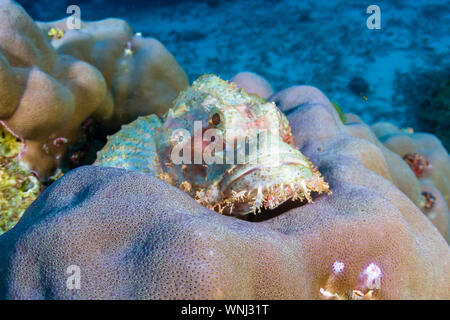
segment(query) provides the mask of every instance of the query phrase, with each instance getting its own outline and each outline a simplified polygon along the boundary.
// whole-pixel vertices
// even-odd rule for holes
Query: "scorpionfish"
[[[171,109],[161,118],[154,114],[140,117],[129,124],[122,126],[121,130],[108,138],[106,145],[98,153],[94,165],[140,171],[152,174],[189,194],[201,204],[219,213],[243,217],[250,213],[260,213],[262,208],[272,210],[288,200],[312,201],[311,192],[330,192],[329,187],[317,169],[295,146],[287,118],[273,103],[237,88],[235,83],[225,81],[214,75],[208,74],[202,76],[179,95]]]

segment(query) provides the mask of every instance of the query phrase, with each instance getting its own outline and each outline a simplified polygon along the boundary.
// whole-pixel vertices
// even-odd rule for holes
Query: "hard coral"
[[[411,133],[401,129],[394,125],[387,123],[378,123],[371,126],[373,131],[388,149],[392,151],[402,158],[410,166],[410,170],[414,173],[421,189],[421,194],[418,205],[430,218],[437,217],[432,219],[436,225],[440,230],[446,230],[442,234],[449,236],[448,229],[449,212],[448,207],[450,203],[450,159],[446,150],[438,139],[434,135],[425,133]],[[426,197],[422,192],[430,192],[436,200],[438,204],[433,210],[434,213],[430,215],[430,208],[426,208]]]
[[[54,139],[62,137],[73,143],[81,133],[80,124],[95,111],[104,98],[106,90],[104,80],[100,72],[95,68],[86,63],[66,55],[58,55],[36,25],[21,7],[13,1],[5,0],[0,0],[0,78],[2,79],[0,87],[0,119],[14,134],[23,139],[25,146],[20,156],[20,162],[26,165],[30,170],[34,170],[42,177],[46,177],[52,174],[67,146],[56,147],[53,143]]]
[[[107,88],[107,96],[94,116],[98,115],[106,128],[113,130],[119,129],[121,124],[128,123],[134,120],[141,115],[156,114],[161,115],[167,111],[173,101],[181,90],[188,86],[188,79],[186,74],[169,51],[156,39],[144,37],[140,34],[135,34],[126,21],[118,19],[108,19],[92,22],[86,22],[80,21],[80,29],[68,29],[68,18],[57,21],[37,23],[45,33],[56,27],[64,32],[64,36],[50,41],[59,54],[67,54],[96,67],[100,70],[105,79]]]
[[[46,189],[30,207],[16,227],[0,237],[0,298],[57,298],[61,299],[116,298],[154,299],[158,298],[293,299],[329,298],[378,299],[450,299],[450,248],[438,231],[411,200],[396,187],[388,166],[394,162],[384,156],[390,154],[408,168],[401,158],[391,152],[384,153],[371,139],[376,139],[372,131],[362,123],[343,124],[331,103],[316,88],[299,86],[274,95],[278,106],[287,113],[296,145],[316,164],[333,191],[331,195],[319,196],[314,202],[290,209],[272,218],[256,223],[221,215],[200,205],[185,193],[148,174],[115,168],[85,167],[73,170]],[[66,269],[72,265],[80,266],[81,273],[81,290],[68,290]]]
[[[187,77],[170,53],[156,40],[133,36],[132,30],[124,21],[112,19],[89,23],[82,23],[81,30],[69,30],[63,21],[40,25],[45,31],[41,30],[18,4],[9,0],[0,0],[0,118],[5,126],[24,141],[25,147],[19,158],[21,163],[38,174],[41,179],[45,179],[54,174],[69,146],[77,142],[84,134],[82,123],[89,118],[101,124],[102,128],[108,131],[115,131],[121,124],[135,119],[139,114],[162,113],[177,93],[187,85]],[[57,33],[58,37],[53,37],[52,28],[62,31]],[[126,54],[126,48],[133,54]],[[50,39],[57,49],[52,47]]]
[[[233,76],[229,81],[236,83],[238,88],[244,88],[246,92],[256,94],[262,98],[267,99],[274,93],[273,89],[269,82],[261,76],[255,73],[251,72],[240,72]]]

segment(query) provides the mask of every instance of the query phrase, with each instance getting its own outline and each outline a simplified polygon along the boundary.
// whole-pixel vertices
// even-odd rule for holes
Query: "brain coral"
[[[134,37],[131,29],[125,22],[113,19],[90,23],[83,23],[80,30],[73,30],[57,33],[61,39],[53,41],[55,48],[50,43],[51,31],[45,34],[18,4],[9,0],[0,0],[0,122],[24,141],[25,146],[20,156],[20,162],[30,170],[35,171],[42,180],[55,173],[69,145],[73,144],[83,136],[83,122],[89,118],[95,120],[108,130],[112,130],[121,124],[142,114],[161,112],[183,87],[187,85],[187,77],[175,60],[157,40]],[[49,24],[64,27],[64,21]],[[46,24],[41,24],[42,29],[46,30]]]
[[[396,160],[388,159],[385,154],[400,158],[389,151],[385,153],[369,136],[374,134],[362,124],[344,125],[333,106],[321,92],[311,87],[302,86],[286,89],[272,98],[288,116],[296,144],[304,154],[312,160],[329,183],[333,194],[318,196],[315,201],[296,208],[288,208],[282,213],[259,222],[245,221],[216,213],[202,206],[182,191],[146,173],[120,169],[88,166],[73,170],[47,188],[30,207],[16,226],[0,237],[0,284],[0,298],[53,298],[57,299],[124,298],[154,299],[158,298],[295,299],[321,298],[330,299],[350,298],[359,299],[450,299],[450,249],[443,237],[413,202],[394,184],[395,180],[387,166]],[[68,266],[77,265],[81,273],[80,289],[69,290],[66,285]]]

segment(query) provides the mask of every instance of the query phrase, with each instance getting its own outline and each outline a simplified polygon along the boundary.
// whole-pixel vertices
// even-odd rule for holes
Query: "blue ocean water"
[[[96,20],[114,16],[127,20],[136,32],[159,39],[172,53],[189,75],[191,81],[201,74],[214,73],[224,78],[230,78],[238,72],[246,70],[260,73],[270,82],[276,91],[297,84],[309,84],[319,88],[346,112],[357,113],[365,122],[390,121],[402,126],[411,126],[418,130],[433,131],[433,121],[422,120],[423,114],[434,115],[429,103],[450,78],[450,36],[448,29],[450,22],[450,1],[437,0],[355,1],[245,0],[228,1],[210,0],[201,1],[145,0],[113,1],[100,0],[56,1],[49,0],[33,1],[19,1],[35,20],[53,20],[65,17],[67,5],[76,4],[80,6],[82,20]],[[366,23],[370,15],[366,12],[368,5],[377,5],[380,9],[380,29],[369,29]],[[443,125],[448,128],[450,119],[446,118]]]

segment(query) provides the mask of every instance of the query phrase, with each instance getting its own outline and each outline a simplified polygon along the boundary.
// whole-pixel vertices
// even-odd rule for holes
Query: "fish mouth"
[[[230,170],[229,170],[220,184],[222,188],[220,188],[224,191],[231,185],[237,181],[252,173],[256,171],[272,168],[274,170],[281,166],[298,166],[299,169],[308,167],[312,164],[308,160],[296,157],[291,154],[284,155],[280,155],[276,156],[271,155],[260,159],[259,163],[250,163],[237,165]],[[280,162],[279,159],[284,159]]]
[[[302,200],[313,201],[310,194],[313,190],[319,192],[325,191],[329,192],[328,185],[323,179],[310,161],[299,152],[290,152],[286,154],[269,155],[260,159],[259,163],[253,164],[246,164],[235,166],[225,176],[219,185],[223,199],[219,206],[223,213],[239,216],[244,216],[252,212],[255,214],[261,212],[261,209],[267,209],[272,210],[288,200]],[[280,162],[273,161],[277,156]]]

